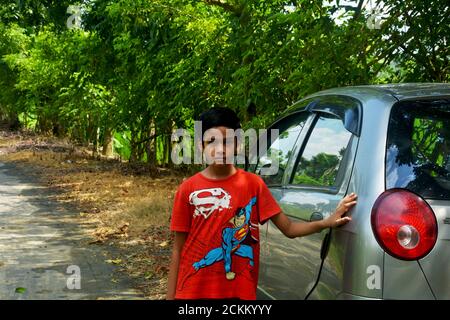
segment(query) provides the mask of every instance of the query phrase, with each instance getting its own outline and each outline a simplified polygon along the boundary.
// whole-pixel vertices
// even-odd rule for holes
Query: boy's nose
[[[225,147],[224,145],[219,143],[219,144],[216,145],[215,150],[215,154],[216,156],[220,156],[224,155],[225,151]]]

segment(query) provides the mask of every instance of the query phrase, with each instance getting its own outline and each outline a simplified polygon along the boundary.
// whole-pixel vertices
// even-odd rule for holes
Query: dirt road
[[[0,299],[137,299],[143,297],[138,291],[134,290],[131,282],[122,272],[118,272],[117,266],[105,261],[114,257],[113,249],[95,245],[89,245],[85,231],[88,226],[81,225],[76,212],[52,199],[55,192],[40,184],[29,175],[13,165],[0,162]]]

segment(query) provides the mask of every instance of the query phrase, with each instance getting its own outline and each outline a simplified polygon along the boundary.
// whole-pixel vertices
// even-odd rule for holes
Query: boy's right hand
[[[325,220],[325,226],[327,227],[331,227],[331,228],[340,226],[345,224],[352,220],[351,219],[350,217],[341,217],[350,210],[357,203],[356,198],[357,200],[357,195],[354,193],[350,193],[352,194],[348,195],[341,200],[336,208],[335,212],[331,215]]]

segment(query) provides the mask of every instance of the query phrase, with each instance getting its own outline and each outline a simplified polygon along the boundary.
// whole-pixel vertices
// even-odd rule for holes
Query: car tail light
[[[431,208],[425,200],[416,194],[404,189],[390,189],[381,194],[374,204],[371,215],[371,223],[374,234],[379,244],[386,252],[395,257],[404,260],[416,260],[422,258],[430,252],[436,243],[437,237],[437,224],[435,215]]]

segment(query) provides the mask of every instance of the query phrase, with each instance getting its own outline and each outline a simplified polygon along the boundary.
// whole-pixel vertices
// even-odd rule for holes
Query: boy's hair
[[[198,121],[202,121],[202,137],[207,130],[214,127],[223,126],[235,130],[241,128],[240,120],[235,112],[231,109],[227,107],[214,107],[204,112],[199,116]]]

